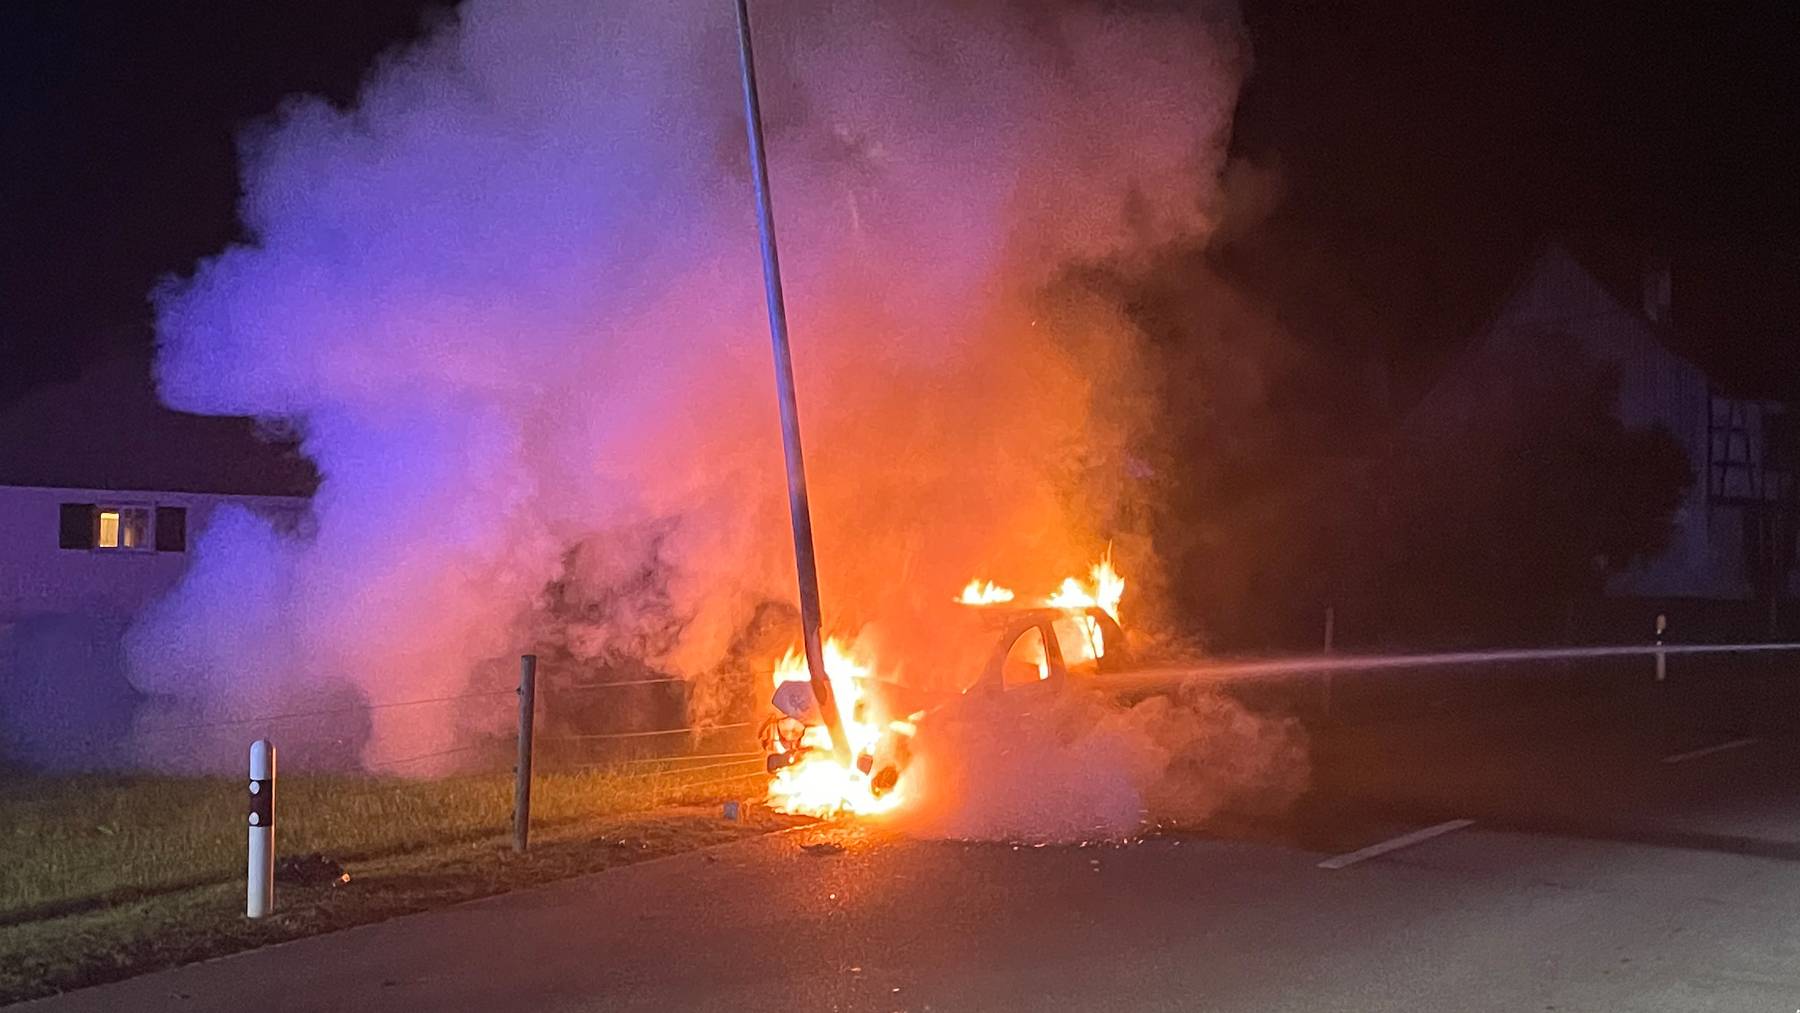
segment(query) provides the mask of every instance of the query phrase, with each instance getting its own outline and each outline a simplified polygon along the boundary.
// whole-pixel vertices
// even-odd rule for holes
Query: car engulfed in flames
[[[1125,641],[1117,616],[1125,585],[1108,556],[1091,569],[1088,581],[1069,577],[1054,593],[1031,604],[1020,604],[1011,590],[988,581],[972,580],[955,601],[964,606],[975,650],[960,673],[956,691],[928,692],[883,677],[874,650],[860,640],[827,639],[822,646],[826,671],[840,714],[852,761],[847,765],[837,760],[801,649],[793,648],[773,667],[773,714],[762,725],[760,736],[772,777],[766,801],[776,810],[814,816],[873,815],[896,809],[905,799],[905,777],[920,722],[970,696],[1004,693],[1052,693],[1061,691],[1073,678],[1126,665]]]

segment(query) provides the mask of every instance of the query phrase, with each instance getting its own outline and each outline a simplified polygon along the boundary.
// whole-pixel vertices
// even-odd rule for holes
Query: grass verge
[[[535,784],[532,850],[523,857],[510,851],[510,791],[501,775],[429,781],[297,777],[283,783],[276,833],[282,855],[320,851],[345,865],[352,881],[341,887],[277,886],[277,914],[253,923],[243,918],[241,782],[164,778],[117,782],[107,789],[91,778],[42,779],[0,787],[0,861],[6,868],[0,905],[0,1005],[283,941],[748,837],[804,822],[755,807],[739,822],[722,820],[718,802],[757,794],[761,778],[695,780],[678,772],[633,776],[607,771],[545,777]],[[127,832],[127,816],[141,820]]]

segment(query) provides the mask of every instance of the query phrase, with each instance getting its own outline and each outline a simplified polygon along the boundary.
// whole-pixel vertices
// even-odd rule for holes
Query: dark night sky
[[[1305,5],[1251,2],[1245,13],[1257,66],[1241,100],[1235,149],[1278,174],[1281,204],[1232,261],[1238,274],[1311,341],[1383,348],[1400,359],[1424,362],[1504,287],[1534,244],[1548,235],[1598,236],[1615,245],[1654,244],[1675,258],[1680,302],[1713,354],[1741,362],[1791,345],[1800,273],[1800,112],[1790,62],[1800,50],[1799,16],[1785,2],[1706,13],[1689,4],[1466,5],[1438,3]],[[417,0],[313,0],[294,4],[217,0],[163,4],[22,0],[0,9],[0,104],[6,160],[0,209],[0,405],[37,381],[71,376],[90,361],[148,345],[147,289],[234,237],[234,129],[298,91],[349,99],[369,59],[444,10]]]

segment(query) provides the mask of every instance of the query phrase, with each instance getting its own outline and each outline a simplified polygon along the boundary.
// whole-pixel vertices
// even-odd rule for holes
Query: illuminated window
[[[60,510],[59,542],[60,548],[124,552],[186,552],[186,507],[79,503],[63,503]]]
[[[122,507],[102,506],[96,511],[95,548],[102,549],[133,550],[147,551],[152,548],[149,537],[150,523],[150,510],[143,507]]]

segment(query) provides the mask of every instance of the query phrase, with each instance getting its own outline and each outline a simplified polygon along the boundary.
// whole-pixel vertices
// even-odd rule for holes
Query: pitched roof
[[[1773,253],[1727,246],[1687,243],[1663,260],[1670,269],[1671,317],[1668,325],[1657,329],[1658,337],[1671,349],[1701,367],[1717,390],[1739,398],[1800,401],[1800,288],[1794,277],[1800,265]],[[1572,239],[1566,246],[1579,265],[1629,313],[1643,317],[1643,284],[1653,251],[1643,244],[1590,237]]]
[[[156,491],[309,497],[318,484],[318,473],[294,445],[266,438],[252,419],[202,416],[172,411],[156,399],[147,356],[132,356],[101,363],[75,381],[42,386],[27,393],[0,414],[0,484],[135,491]]]
[[[1719,391],[1740,398],[1800,401],[1800,315],[1786,311],[1782,290],[1745,288],[1737,266],[1716,254],[1680,257],[1671,265],[1673,297],[1669,322],[1652,324],[1644,312],[1643,287],[1651,253],[1645,246],[1602,238],[1578,237],[1542,242],[1514,276],[1515,280],[1490,308],[1487,316],[1434,371],[1432,380],[1408,411],[1428,399],[1445,374],[1458,368],[1500,318],[1527,294],[1542,299],[1546,293],[1531,291],[1548,270],[1561,278],[1549,291],[1551,296],[1581,302],[1564,307],[1571,313],[1593,312],[1620,313],[1645,321],[1648,333],[1673,353],[1699,367]],[[1720,310],[1721,287],[1735,283],[1741,291],[1734,313]]]

